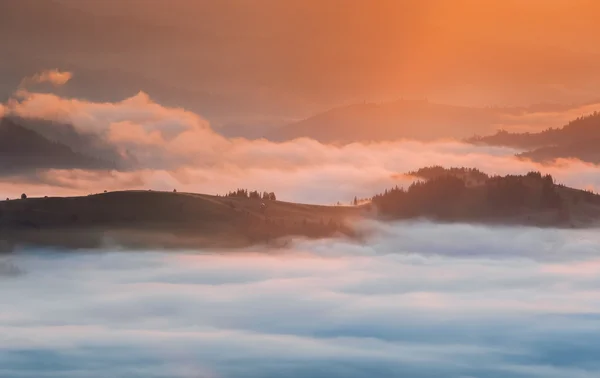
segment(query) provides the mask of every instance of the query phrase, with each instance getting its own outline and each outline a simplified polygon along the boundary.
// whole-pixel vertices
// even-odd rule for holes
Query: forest
[[[246,198],[253,199],[258,199],[274,201],[277,200],[276,196],[274,192],[270,192],[264,191],[262,193],[256,190],[250,191],[247,189],[236,189],[238,190],[228,192],[225,196],[228,197]]]
[[[552,175],[543,175],[539,172],[530,172],[524,175],[491,176],[481,186],[467,187],[464,179],[451,173],[472,171],[465,168],[446,169],[439,167],[431,167],[417,171],[426,172],[431,178],[414,182],[407,189],[395,187],[373,197],[372,203],[381,215],[393,218],[429,217],[442,220],[458,220],[481,219],[503,216],[515,216],[534,211],[555,211],[566,220],[569,205],[574,199],[595,200],[595,195],[581,191],[576,194],[560,194],[564,187],[555,183]],[[488,176],[482,172],[475,170],[476,174]],[[430,174],[437,171],[437,175]]]
[[[435,166],[424,167],[417,170],[408,172],[407,175],[417,177],[422,179],[429,180],[440,176],[447,175],[459,177],[469,177],[480,180],[486,180],[490,177],[487,174],[481,171],[476,168],[467,168],[463,167],[457,168],[458,167],[445,168],[436,164]]]

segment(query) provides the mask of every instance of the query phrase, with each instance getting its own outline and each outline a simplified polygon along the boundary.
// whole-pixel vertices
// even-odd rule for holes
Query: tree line
[[[256,190],[250,191],[247,189],[239,189],[229,192],[224,196],[229,197],[257,199],[268,200],[273,201],[277,200],[276,194],[273,192],[269,192],[265,191],[261,193]]]
[[[524,175],[491,176],[481,187],[472,188],[466,187],[464,179],[451,175],[436,176],[428,180],[420,180],[413,183],[406,189],[397,186],[373,197],[372,202],[382,214],[394,217],[405,218],[424,216],[430,216],[443,219],[470,218],[500,215],[517,214],[525,209],[559,209],[565,206],[565,202],[558,191],[552,175],[543,175],[539,172],[530,172]]]
[[[415,171],[411,171],[407,173],[408,175],[421,178],[427,180],[444,175],[448,175],[464,177],[468,176],[473,179],[484,180],[488,179],[489,176],[485,173],[476,168],[456,167],[447,168],[437,165],[433,165],[435,166],[430,166],[421,168]]]

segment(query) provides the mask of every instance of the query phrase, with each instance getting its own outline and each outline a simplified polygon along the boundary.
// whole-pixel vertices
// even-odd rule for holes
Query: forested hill
[[[430,175],[430,179],[415,182],[407,190],[397,187],[373,197],[372,202],[383,217],[394,219],[405,219],[423,217],[446,221],[495,222],[510,224],[527,224],[539,226],[566,226],[571,227],[588,226],[596,223],[600,218],[600,196],[588,191],[578,190],[555,184],[552,176],[534,172],[522,175],[492,176],[473,185],[468,185],[468,178],[453,174],[461,170],[437,170],[440,175]]]
[[[561,128],[550,128],[539,133],[511,133],[504,131],[500,131],[493,135],[484,137],[474,137],[467,140],[472,143],[520,148],[527,150],[518,156],[538,161],[548,161],[560,158],[574,158],[593,163],[600,163],[600,119],[600,113],[596,112],[590,115],[577,118]]]

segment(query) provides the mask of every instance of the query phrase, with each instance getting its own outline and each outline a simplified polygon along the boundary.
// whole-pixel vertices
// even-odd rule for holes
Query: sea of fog
[[[343,240],[297,241],[289,250],[267,251],[256,248],[244,251],[106,252],[27,250],[0,257],[0,377],[99,377],[279,378],[394,377],[420,378],[517,377],[596,378],[600,376],[600,230],[557,230],[530,228],[494,228],[466,225],[445,225],[424,223],[365,224],[378,232],[362,244]]]

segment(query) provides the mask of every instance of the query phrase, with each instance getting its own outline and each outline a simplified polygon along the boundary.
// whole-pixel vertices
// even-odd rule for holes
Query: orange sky
[[[259,82],[267,87],[279,86],[299,94],[339,93],[354,96],[393,97],[399,95],[425,95],[463,102],[478,102],[482,96],[493,101],[535,102],[547,92],[562,100],[572,94],[574,99],[594,97],[593,89],[599,77],[598,61],[600,28],[596,18],[600,11],[600,2],[588,0],[434,0],[416,1],[380,0],[347,0],[235,1],[227,0],[218,5],[183,1],[174,6],[154,1],[155,9],[150,6],[138,9],[148,13],[141,16],[158,23],[188,27],[200,35],[208,31],[219,38],[201,37],[213,43],[218,40],[222,43],[209,48],[211,53],[221,54],[223,69],[238,69],[233,74],[241,81]],[[331,88],[320,88],[319,83],[325,84]],[[227,58],[244,62],[230,62]]]
[[[23,20],[11,15],[1,27],[7,29],[0,38],[30,65],[32,53],[40,61],[55,62],[55,67],[36,67],[25,74],[49,68],[69,69],[85,76],[84,68],[132,73],[178,88],[221,95],[237,109],[263,112],[307,115],[332,105],[365,100],[390,100],[402,97],[425,97],[440,102],[474,105],[518,105],[550,101],[566,103],[598,100],[596,89],[600,83],[599,2],[591,0],[413,0],[268,0],[174,1],[146,0],[101,1],[55,0],[50,8],[30,7],[23,12]],[[63,11],[63,6],[70,10],[64,18],[54,15]],[[21,37],[28,39],[17,45],[10,42]],[[24,0],[16,3],[35,3],[35,0]],[[153,90],[137,84],[138,90]],[[213,111],[219,103],[205,107]],[[87,13],[68,13],[74,9]],[[10,27],[24,28],[18,33]]]

